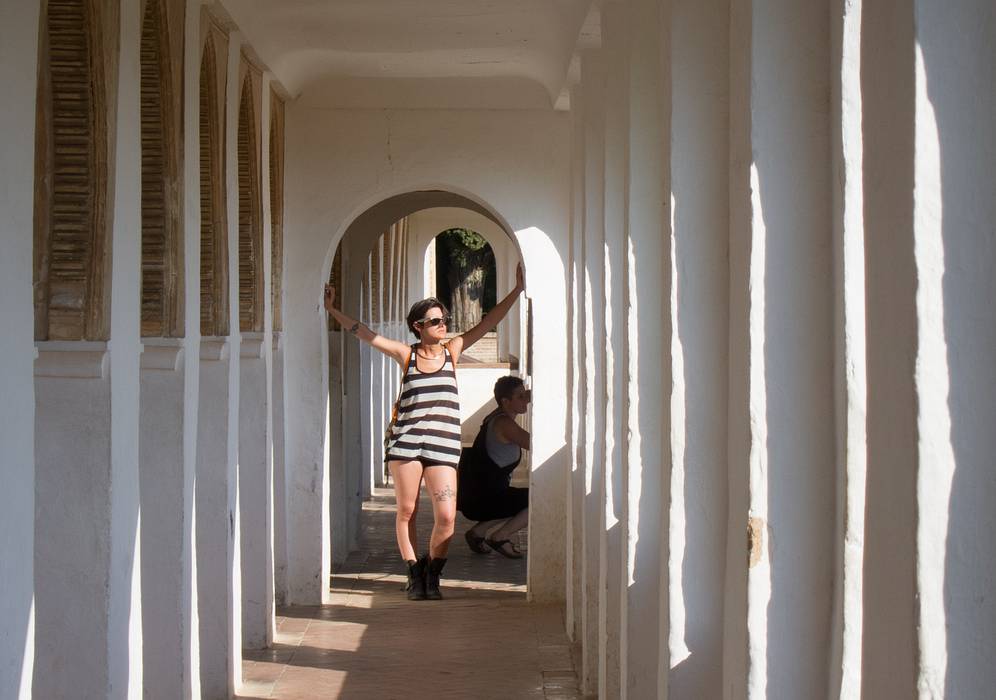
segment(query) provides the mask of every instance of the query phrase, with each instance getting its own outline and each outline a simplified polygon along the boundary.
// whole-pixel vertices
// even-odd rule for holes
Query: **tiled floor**
[[[239,697],[293,699],[334,698],[392,699],[449,698],[460,699],[579,698],[574,656],[565,634],[561,608],[526,603],[525,594],[526,559],[512,561],[496,554],[478,555],[469,552],[462,534],[470,524],[460,516],[443,579],[444,601],[408,601],[404,598],[402,567],[396,551],[393,528],[394,510],[390,491],[380,490],[364,508],[362,551],[352,553],[333,578],[331,605],[278,609],[278,629],[274,647],[261,652],[245,652],[243,689]],[[419,508],[420,541],[426,542],[431,528],[431,505],[424,499]],[[525,550],[524,532],[519,546]]]

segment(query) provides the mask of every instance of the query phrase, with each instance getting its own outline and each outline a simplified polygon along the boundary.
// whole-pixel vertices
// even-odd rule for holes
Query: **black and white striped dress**
[[[444,347],[444,363],[436,372],[422,372],[417,368],[415,345],[412,350],[401,389],[398,414],[388,441],[385,460],[419,461],[425,466],[443,465],[456,468],[461,454],[461,433],[459,400],[455,369],[450,352]]]

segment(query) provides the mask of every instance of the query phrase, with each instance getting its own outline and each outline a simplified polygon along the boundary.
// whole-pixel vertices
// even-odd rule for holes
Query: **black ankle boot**
[[[425,577],[425,598],[431,600],[439,600],[443,597],[439,589],[440,579],[440,574],[444,567],[447,560],[444,558],[439,559],[435,558],[430,558],[428,562],[428,566]]]
[[[426,557],[423,557],[418,560],[409,560],[406,562],[407,566],[407,574],[408,578],[406,588],[407,596],[408,600],[422,600],[426,599]]]

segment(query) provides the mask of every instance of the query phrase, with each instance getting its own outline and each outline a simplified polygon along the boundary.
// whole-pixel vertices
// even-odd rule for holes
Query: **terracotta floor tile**
[[[525,599],[526,560],[509,560],[497,555],[474,555],[463,542],[463,531],[472,524],[459,517],[443,578],[443,601],[407,601],[402,590],[405,579],[394,541],[394,503],[389,491],[381,490],[364,507],[360,550],[349,555],[331,579],[331,604],[278,609],[276,645],[270,649],[245,653],[243,668],[245,683],[238,697],[288,700],[341,699],[386,700],[397,699],[511,700],[530,698],[580,698],[574,669],[577,655],[565,636],[562,610],[557,606],[529,604]],[[431,529],[431,506],[425,499],[419,507],[419,533],[424,542]],[[523,551],[528,543],[524,532],[519,538]]]

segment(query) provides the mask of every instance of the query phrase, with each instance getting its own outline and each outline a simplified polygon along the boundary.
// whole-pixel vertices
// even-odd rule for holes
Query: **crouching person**
[[[458,471],[458,508],[467,519],[479,521],[464,534],[469,547],[476,553],[484,554],[492,550],[508,558],[519,559],[523,555],[511,538],[528,523],[528,488],[510,487],[511,474],[521,459],[521,449],[530,449],[530,434],[515,422],[515,417],[526,412],[530,399],[530,392],[526,390],[521,379],[513,376],[504,376],[495,383],[494,392],[497,408],[485,418],[472,447],[463,450]]]

